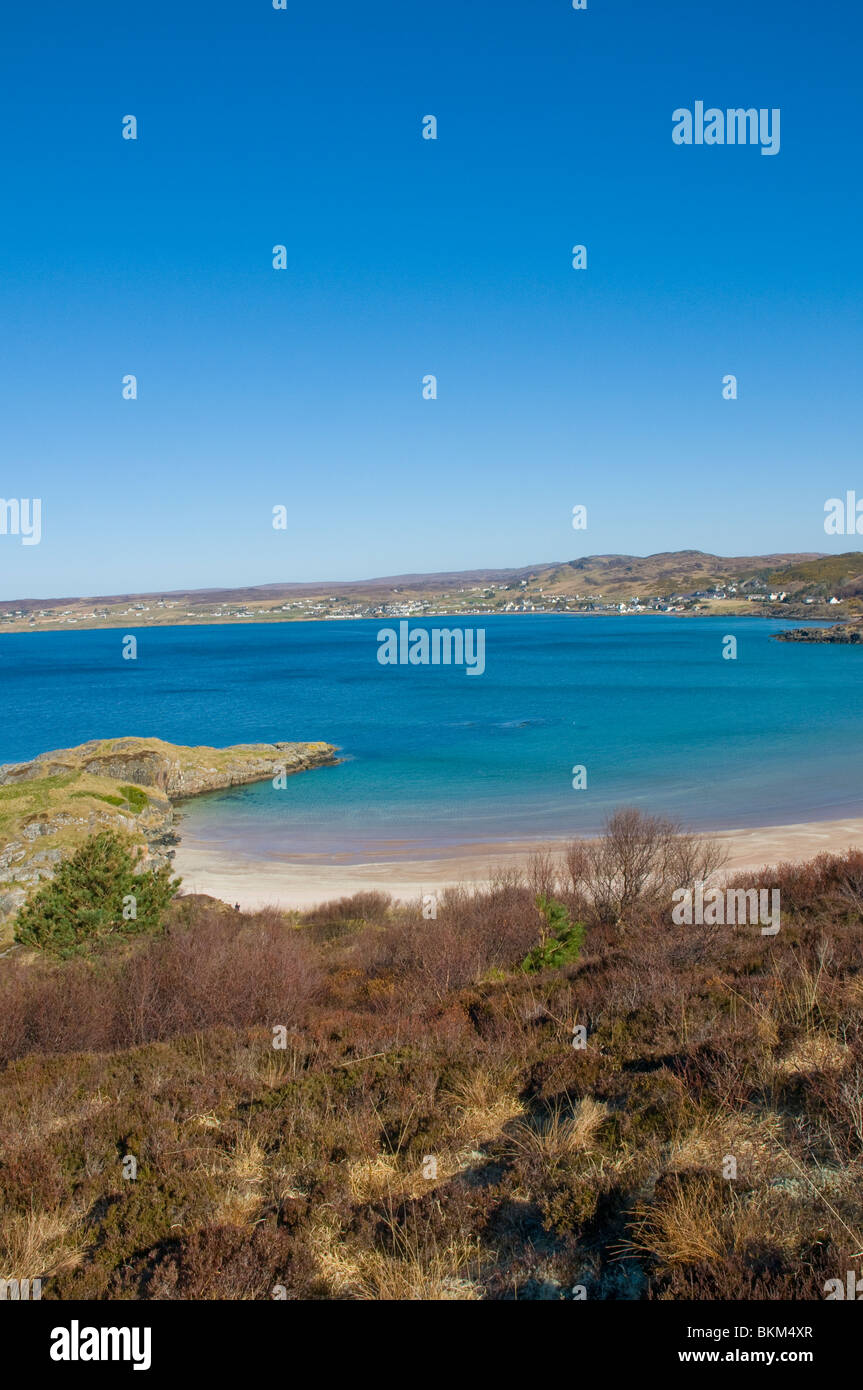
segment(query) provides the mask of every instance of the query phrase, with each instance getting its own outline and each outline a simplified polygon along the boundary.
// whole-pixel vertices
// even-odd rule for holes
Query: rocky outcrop
[[[830,627],[796,628],[775,635],[777,641],[846,644],[863,644],[863,625],[845,624],[838,623]]]
[[[33,887],[53,875],[57,864],[89,836],[107,828],[127,834],[140,846],[142,868],[170,863],[179,840],[174,828],[174,802],[207,792],[292,774],[337,762],[335,747],[324,742],[245,744],[224,748],[180,746],[156,739],[130,737],[90,742],[77,747],[45,753],[28,762],[0,766],[0,922],[16,913]]]
[[[159,789],[172,800],[273,777],[280,771],[290,774],[337,761],[333,746],[322,742],[306,743],[239,744],[220,749],[206,746],[188,747],[167,743],[159,739],[124,738],[115,740],[89,742],[74,748],[44,753],[30,762],[0,766],[0,785],[55,776],[84,773],[122,783]]]

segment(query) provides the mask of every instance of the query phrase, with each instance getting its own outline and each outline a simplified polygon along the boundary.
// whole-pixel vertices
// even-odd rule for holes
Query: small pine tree
[[[109,936],[124,937],[160,929],[167,905],[179,886],[179,880],[171,881],[170,866],[135,874],[136,861],[129,844],[112,831],[104,831],[87,839],[70,858],[60,863],[53,878],[40,887],[18,914],[15,936],[18,942],[64,958],[80,953]]]
[[[535,901],[542,920],[540,941],[527,955],[520,968],[526,973],[536,973],[544,969],[559,968],[577,960],[584,940],[585,930],[584,924],[572,920],[564,904],[540,894]]]

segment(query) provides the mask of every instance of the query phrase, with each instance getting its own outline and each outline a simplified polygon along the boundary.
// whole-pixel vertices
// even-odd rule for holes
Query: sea
[[[281,789],[269,781],[196,798],[180,807],[188,833],[218,849],[261,858],[313,858],[346,863],[392,858],[393,854],[439,854],[456,845],[566,838],[594,833],[616,807],[631,806],[666,815],[696,830],[783,824],[863,814],[863,646],[780,643],[773,636],[792,624],[759,618],[519,615],[411,620],[411,629],[462,626],[485,631],[485,670],[471,677],[462,665],[383,665],[378,661],[380,619],[127,629],[137,637],[137,659],[123,659],[125,631],[109,630],[0,635],[0,762],[18,761],[92,739],[137,735],[194,745],[321,740],[338,745],[339,765],[292,776]],[[736,658],[727,658],[729,635],[736,638]]]

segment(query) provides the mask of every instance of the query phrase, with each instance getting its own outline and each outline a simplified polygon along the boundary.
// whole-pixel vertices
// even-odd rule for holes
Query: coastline
[[[775,604],[752,605],[735,602],[708,602],[696,609],[621,608],[618,603],[593,608],[571,609],[540,608],[504,610],[498,608],[445,609],[397,614],[332,613],[274,614],[264,611],[247,615],[241,619],[235,616],[208,617],[200,614],[162,620],[154,619],[130,621],[111,618],[105,621],[70,620],[33,623],[24,620],[4,621],[0,627],[0,636],[49,633],[162,630],[195,628],[267,626],[325,622],[363,621],[372,624],[391,623],[405,617],[412,621],[460,620],[466,622],[490,618],[554,617],[595,619],[636,617],[689,619],[711,617],[735,620],[763,619],[799,625],[804,623],[818,627],[842,625],[844,619],[826,612],[814,616],[801,605],[778,611]]]
[[[384,862],[344,864],[314,856],[288,860],[254,859],[208,847],[204,841],[184,836],[173,860],[174,871],[183,878],[182,894],[205,894],[250,910],[269,907],[306,909],[330,900],[365,892],[381,892],[406,902],[460,884],[481,885],[497,872],[525,867],[534,852],[561,852],[568,841],[528,840],[513,842],[464,845],[427,858],[393,859]],[[863,845],[863,816],[839,819],[719,831],[709,835],[728,850],[727,873],[735,873],[785,861],[802,862],[824,852],[841,853]]]

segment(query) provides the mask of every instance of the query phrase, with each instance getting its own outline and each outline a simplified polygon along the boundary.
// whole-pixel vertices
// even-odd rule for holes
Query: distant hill
[[[850,556],[826,556],[815,553],[774,554],[752,557],[722,557],[694,550],[663,552],[644,557],[612,554],[591,556],[569,561],[546,562],[519,568],[482,569],[388,576],[352,581],[287,582],[230,588],[188,589],[93,596],[70,596],[47,599],[0,599],[0,607],[14,607],[25,611],[83,603],[110,606],[126,603],[181,599],[193,603],[236,602],[322,595],[364,596],[375,595],[381,591],[446,592],[463,587],[518,582],[527,578],[572,588],[603,584],[630,585],[636,581],[679,585],[688,582],[763,572],[773,578],[790,566],[802,572],[808,565],[834,567]],[[854,554],[859,573],[863,573],[863,554]]]
[[[287,582],[229,588],[190,589],[84,597],[0,600],[0,631],[89,627],[129,627],[238,621],[244,619],[283,621],[301,618],[392,615],[431,612],[460,614],[518,611],[616,611],[623,605],[642,605],[654,611],[758,612],[787,611],[775,605],[789,605],[788,616],[839,617],[829,603],[832,597],[848,603],[844,612],[855,614],[863,600],[863,552],[832,555],[801,553],[724,557],[692,549],[642,556],[607,554],[522,567],[398,575],[351,581]]]
[[[863,552],[849,552],[838,555],[809,558],[801,557],[799,562],[779,567],[770,574],[769,579],[771,583],[781,580],[785,585],[830,587],[838,598],[848,598],[863,595]]]

